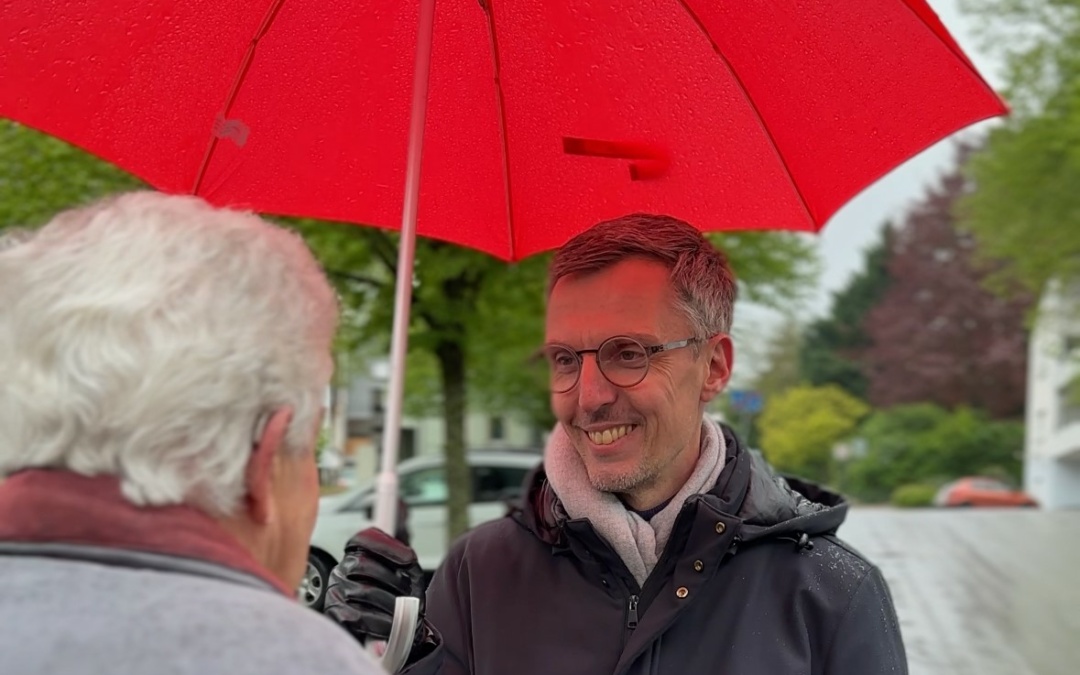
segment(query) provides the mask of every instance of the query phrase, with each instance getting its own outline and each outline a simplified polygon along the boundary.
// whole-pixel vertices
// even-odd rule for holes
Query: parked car
[[[1037,502],[1025,492],[1014,489],[999,480],[983,477],[974,476],[962,478],[944,485],[938,492],[934,500],[935,505],[941,507],[967,507],[984,506],[1007,507],[1037,507]]]
[[[311,540],[307,570],[298,592],[301,602],[317,610],[322,609],[330,571],[343,556],[345,544],[355,533],[372,525],[375,496],[374,483],[320,499],[319,513]],[[447,486],[443,457],[423,457],[403,461],[399,467],[399,493],[408,510],[407,523],[410,541],[425,572],[432,574],[447,552]],[[526,476],[543,459],[538,451],[487,451],[469,453],[468,460],[471,470],[472,496],[469,512],[470,527],[507,514],[509,502],[520,497]]]

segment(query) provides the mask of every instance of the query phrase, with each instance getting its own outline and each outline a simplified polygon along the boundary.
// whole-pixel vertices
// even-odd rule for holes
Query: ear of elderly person
[[[251,214],[214,208],[197,199],[139,191],[59,214],[35,233],[19,232],[0,247],[0,506],[0,672],[24,675],[76,673],[94,675],[286,673],[371,674],[383,671],[340,626],[296,603],[296,590],[304,569],[319,493],[314,451],[323,395],[332,371],[330,347],[337,320],[336,299],[316,261],[298,237]],[[437,666],[437,652],[426,663]]]
[[[556,254],[551,267],[543,354],[548,365],[552,409],[558,421],[545,450],[543,464],[526,482],[524,503],[506,518],[478,526],[456,542],[434,578],[427,599],[428,619],[444,638],[444,674],[675,675],[725,673],[773,675],[902,675],[908,669],[891,596],[880,570],[836,536],[848,508],[840,496],[799,480],[780,478],[726,426],[706,415],[706,408],[726,387],[734,361],[730,329],[737,286],[726,260],[694,227],[671,217],[639,214],[601,223],[572,240]],[[356,634],[364,632],[363,611],[388,613],[389,604],[354,604],[352,598],[376,597],[365,589],[386,586],[384,541],[360,532],[334,574],[328,591],[327,612]]]

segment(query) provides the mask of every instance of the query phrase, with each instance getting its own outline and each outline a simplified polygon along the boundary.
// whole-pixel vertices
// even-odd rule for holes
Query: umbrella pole
[[[405,193],[397,269],[391,353],[391,370],[382,441],[381,469],[377,479],[377,497],[375,512],[375,525],[388,534],[395,534],[398,486],[397,465],[401,427],[404,387],[405,363],[408,344],[408,332],[411,303],[417,212],[419,193],[422,151],[428,99],[428,91],[433,35],[435,0],[419,0],[420,7],[413,95],[406,175]]]

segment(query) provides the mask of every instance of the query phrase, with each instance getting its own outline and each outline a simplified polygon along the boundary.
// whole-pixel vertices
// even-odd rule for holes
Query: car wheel
[[[317,611],[322,611],[324,605],[331,568],[324,557],[313,551],[309,553],[306,569],[298,590],[298,598],[303,605]]]

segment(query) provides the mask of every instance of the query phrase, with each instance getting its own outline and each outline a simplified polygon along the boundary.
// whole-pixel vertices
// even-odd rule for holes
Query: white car
[[[373,483],[321,499],[318,516],[311,540],[307,570],[298,592],[300,600],[306,605],[318,610],[322,609],[330,571],[343,556],[346,543],[357,532],[372,525],[375,490]],[[448,493],[443,457],[425,457],[406,460],[399,465],[399,494],[408,507],[408,528],[411,545],[416,552],[421,566],[430,576],[448,551],[446,502]],[[504,516],[508,510],[508,503],[521,495],[526,476],[541,462],[542,456],[536,451],[487,451],[469,453],[468,461],[471,468],[472,498],[469,510],[470,527]]]

